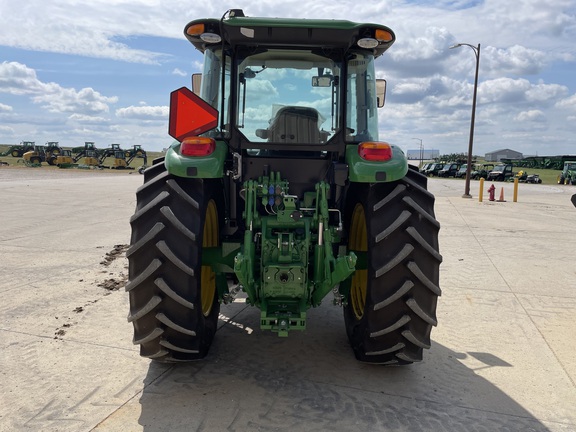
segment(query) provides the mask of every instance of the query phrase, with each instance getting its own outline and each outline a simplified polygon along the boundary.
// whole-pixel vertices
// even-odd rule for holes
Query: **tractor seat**
[[[288,106],[280,109],[272,121],[267,134],[269,142],[288,143],[297,143],[301,144],[310,143],[320,143],[321,136],[318,123],[319,121],[319,114],[317,110],[309,107],[292,106]]]

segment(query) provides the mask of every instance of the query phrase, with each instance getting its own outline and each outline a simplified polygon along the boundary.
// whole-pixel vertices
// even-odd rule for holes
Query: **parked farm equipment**
[[[514,177],[515,173],[513,171],[513,166],[510,164],[501,164],[497,165],[488,173],[487,178],[488,181],[505,181],[509,179]]]
[[[570,185],[568,184],[576,185],[576,161],[566,161],[563,168],[562,172],[558,175],[558,184],[563,184]]]
[[[49,142],[44,145],[34,145],[33,150],[26,151],[22,156],[26,165],[40,166],[42,162],[46,162],[50,165],[55,165],[57,156],[63,150],[59,147],[58,142]]]
[[[94,142],[85,142],[84,147],[76,147],[72,149],[73,159],[73,163],[77,163],[79,161],[83,158],[82,165],[89,167],[96,167],[100,165],[99,156],[99,152],[96,147]]]
[[[508,179],[510,181],[515,181],[515,179],[518,179],[518,182],[523,183],[529,183],[538,184],[543,182],[540,178],[539,174],[528,174],[528,172],[524,170],[521,170],[513,176]]]
[[[439,172],[443,169],[444,165],[444,163],[433,163],[423,171],[423,174],[429,177],[437,176]]]
[[[69,168],[74,166],[74,161],[72,155],[72,151],[69,149],[62,149],[60,153],[56,158],[55,165],[59,167],[60,168]]]
[[[134,159],[138,158],[142,158],[143,160],[143,165],[142,165],[145,169],[147,166],[147,154],[145,150],[143,149],[141,145],[134,145],[132,149],[126,150],[125,155],[127,160],[127,164],[130,165],[130,164]]]
[[[136,169],[130,165],[134,159],[139,158],[144,159],[142,167],[139,169],[145,169],[147,165],[147,155],[145,150],[139,145],[134,145],[132,149],[125,150],[121,149],[119,144],[112,144],[110,148],[101,151],[100,164],[103,168],[120,169]],[[110,166],[104,166],[104,160],[110,157],[114,157],[114,164]]]
[[[475,170],[471,172],[471,178],[475,180],[479,180],[481,178],[487,179],[489,171],[490,172],[494,168],[494,164],[476,164],[476,168]]]
[[[14,145],[9,147],[4,153],[0,154],[0,156],[11,156],[15,158],[23,157],[24,153],[29,151],[33,151],[35,146],[35,142],[27,141],[23,141],[18,145]]]
[[[442,169],[438,171],[437,175],[440,177],[444,177],[447,178],[452,177],[456,177],[458,172],[459,172],[460,166],[458,163],[450,162],[446,163],[445,163]]]

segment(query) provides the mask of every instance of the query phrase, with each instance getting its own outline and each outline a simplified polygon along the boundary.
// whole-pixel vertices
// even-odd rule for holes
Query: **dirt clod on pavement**
[[[106,253],[105,258],[100,263],[100,264],[105,266],[109,266],[111,262],[118,258],[128,249],[129,245],[124,244],[120,244],[118,245],[114,245],[112,250],[111,251]]]

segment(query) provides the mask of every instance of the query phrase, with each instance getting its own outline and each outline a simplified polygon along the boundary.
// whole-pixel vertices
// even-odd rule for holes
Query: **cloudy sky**
[[[190,84],[190,74],[200,71],[202,58],[185,39],[182,32],[186,22],[203,17],[219,18],[228,8],[242,8],[248,16],[344,19],[362,22],[376,22],[389,26],[397,34],[397,41],[387,53],[378,60],[378,75],[388,80],[387,106],[380,110],[380,138],[406,149],[418,149],[420,138],[425,149],[438,149],[442,153],[467,152],[474,76],[475,58],[472,48],[448,49],[456,43],[481,44],[480,67],[474,155],[502,148],[511,148],[527,155],[576,154],[576,2],[572,0],[545,2],[541,0],[365,0],[318,0],[311,2],[296,0],[247,0],[201,2],[177,0],[0,0],[0,143],[59,141],[64,146],[82,145],[86,141],[94,141],[99,148],[118,142],[124,147],[141,143],[147,150],[160,150],[173,142],[167,133],[169,91]]]

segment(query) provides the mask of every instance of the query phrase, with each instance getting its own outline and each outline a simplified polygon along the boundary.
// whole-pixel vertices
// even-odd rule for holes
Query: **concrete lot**
[[[133,328],[127,322],[128,300],[123,288],[127,273],[124,251],[130,237],[129,219],[135,207],[135,190],[142,180],[139,174],[70,171],[0,169],[0,431],[433,431],[575,431],[576,427],[576,210],[569,201],[575,187],[550,185],[521,185],[518,203],[512,203],[512,184],[496,185],[505,189],[506,204],[462,199],[463,181],[431,179],[430,190],[437,195],[436,214],[441,223],[442,289],[438,313],[439,326],[432,332],[433,344],[422,363],[398,369],[357,363],[347,343],[341,310],[328,303],[310,312],[307,331],[282,338],[258,330],[258,311],[238,302],[222,308],[221,325],[207,360],[190,364],[160,365],[141,358],[131,342]],[[472,182],[472,194],[477,197],[478,182]]]

